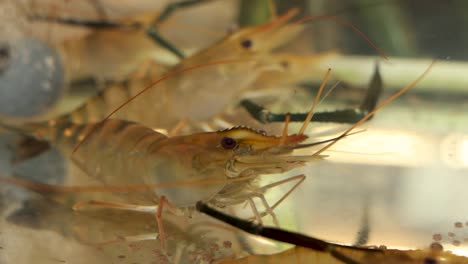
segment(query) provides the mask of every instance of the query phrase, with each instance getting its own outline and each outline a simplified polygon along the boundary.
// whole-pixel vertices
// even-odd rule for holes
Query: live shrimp
[[[155,191],[150,189],[139,191],[117,191],[104,202],[91,201],[90,204],[140,211],[156,212],[161,239],[164,239],[161,216],[163,206],[169,202],[171,211],[181,208],[193,208],[195,201],[204,200],[220,206],[226,206],[241,203],[259,194],[253,181],[258,174],[288,171],[303,164],[308,161],[321,158],[321,155],[315,156],[293,157],[288,155],[296,148],[309,145],[298,144],[308,138],[302,134],[277,137],[269,136],[254,130],[240,127],[218,132],[210,132],[169,138],[149,128],[127,121],[110,119],[101,125],[72,157],[73,161],[89,175],[106,185],[117,185],[126,186],[159,183],[179,185],[180,182],[210,179],[218,180],[220,184],[214,184],[199,186],[189,186],[191,191],[181,191],[179,186],[175,188],[166,188]],[[70,153],[72,149],[95,124],[80,125],[71,123],[66,126],[51,127],[46,124],[33,124],[23,128],[24,134],[28,129],[37,138],[49,140],[64,151]],[[246,178],[244,184],[229,183],[229,178]]]
[[[21,127],[14,127],[3,124],[5,128],[29,135],[40,140],[46,140],[66,153],[89,175],[107,184],[126,185],[133,185],[143,183],[148,184],[157,176],[159,182],[167,183],[221,177],[221,179],[254,176],[262,173],[283,172],[302,164],[310,159],[321,158],[320,156],[288,157],[293,150],[318,144],[298,144],[307,139],[304,130],[310,120],[305,122],[299,134],[287,135],[287,126],[282,135],[278,137],[268,135],[263,132],[244,127],[238,127],[216,132],[199,133],[185,136],[168,137],[145,126],[130,121],[114,119],[108,119],[99,124],[93,123],[84,124],[43,122],[27,124]],[[225,183],[221,182],[221,187],[215,185],[210,192],[203,186],[198,192],[193,191],[189,194],[181,195],[163,194],[179,207],[190,204],[198,200],[205,200],[216,201],[211,196],[220,192],[220,188],[224,188]],[[151,191],[149,197],[147,192],[141,199],[128,199],[135,203],[144,204],[145,202],[152,204],[156,199]],[[79,142],[83,143],[72,156],[72,151]],[[127,177],[135,173],[138,177]],[[83,142],[85,135],[90,136]],[[270,159],[266,159],[267,154]]]
[[[193,72],[187,72],[180,74],[153,88],[148,90],[133,103],[127,104],[125,111],[119,111],[112,117],[138,122],[147,126],[170,130],[176,126],[181,120],[186,119],[192,124],[208,120],[221,113],[240,99],[245,91],[256,88],[252,85],[261,74],[268,71],[281,71],[282,67],[270,59],[272,50],[286,43],[303,30],[305,25],[298,23],[286,24],[297,12],[293,9],[284,15],[271,22],[258,26],[241,29],[229,35],[221,41],[198,53],[183,60],[177,65],[170,69],[169,72],[176,71],[206,62],[222,60],[242,60],[242,63],[219,64],[215,67],[204,68]],[[124,101],[128,101],[145,87],[149,87],[152,82],[161,76],[167,70],[147,64],[140,69],[126,82],[112,84],[97,96],[91,99],[81,107],[70,113],[53,120],[53,122],[72,122],[77,123],[96,122],[101,120],[114,109],[121,106]],[[318,63],[329,56],[311,58],[309,64]]]
[[[297,12],[293,10],[275,21],[256,27],[241,29],[203,51],[183,60],[177,65],[168,70],[149,64],[140,69],[126,82],[114,84],[104,89],[102,93],[88,101],[85,105],[69,114],[58,118],[57,121],[67,120],[77,123],[101,121],[106,115],[145,87],[147,87],[164,73],[176,71],[211,61],[228,60],[246,60],[242,63],[220,65],[191,72],[179,74],[154,88],[146,91],[143,97],[138,98],[138,101],[127,105],[125,111],[121,111],[113,117],[138,122],[150,127],[156,127],[170,130],[182,119],[187,118],[193,122],[197,122],[208,119],[221,112],[236,99],[239,94],[251,84],[261,72],[272,68],[270,64],[264,62],[262,58],[266,56],[270,50],[284,43],[301,30],[301,25],[285,27],[285,23]],[[209,109],[201,106],[210,105]]]

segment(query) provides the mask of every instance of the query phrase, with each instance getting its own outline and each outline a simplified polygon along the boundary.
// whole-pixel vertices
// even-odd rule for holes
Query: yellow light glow
[[[466,135],[461,142],[460,145],[460,150],[459,148],[460,156],[460,161],[464,166],[468,166],[468,138]]]
[[[443,139],[440,146],[440,152],[441,158],[447,166],[454,168],[464,168],[468,167],[468,135],[462,134],[450,134]]]

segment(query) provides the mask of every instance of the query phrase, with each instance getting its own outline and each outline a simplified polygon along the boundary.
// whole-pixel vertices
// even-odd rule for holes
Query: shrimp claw
[[[206,203],[199,201],[196,205],[197,210],[208,215],[253,235],[259,235],[268,238],[304,247],[323,252],[327,252],[337,259],[346,263],[357,263],[353,259],[338,251],[335,249],[342,248],[349,248],[357,251],[380,252],[383,250],[371,248],[363,248],[336,244],[298,233],[272,227],[265,226],[244,220],[228,215],[210,207]]]

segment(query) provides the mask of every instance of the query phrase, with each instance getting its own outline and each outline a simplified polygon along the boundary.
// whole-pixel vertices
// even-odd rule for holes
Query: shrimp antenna
[[[279,144],[280,146],[283,145],[286,140],[286,139],[288,136],[288,128],[290,121],[290,114],[288,113],[285,118],[285,123],[282,134],[281,139]]]
[[[344,132],[333,141],[321,149],[317,151],[314,155],[318,155],[328,149],[350,133],[350,132],[370,118],[378,111],[380,110],[411,89],[419,83],[430,71],[436,62],[435,59],[422,74],[415,80],[407,86],[396,93],[390,97],[381,104],[368,113],[356,123]]]
[[[316,16],[307,16],[303,18],[302,18],[293,24],[300,24],[309,21],[321,19],[326,20],[333,20],[341,24],[350,28],[357,34],[367,42],[380,56],[386,60],[390,60],[389,59],[385,52],[376,45],[361,31],[351,23],[335,16],[323,15],[320,15]]]
[[[163,76],[151,84],[149,85],[139,92],[125,101],[119,106],[115,109],[102,120],[94,125],[92,128],[75,147],[72,152],[72,156],[79,148],[90,136],[95,131],[107,120],[113,116],[117,112],[125,106],[150,89],[154,87],[161,82],[174,76],[181,73],[190,71],[215,65],[235,63],[251,61],[248,59],[233,59],[231,60],[221,60],[200,64],[190,67],[185,68],[168,73]]]
[[[331,72],[331,68],[328,68],[328,69],[324,77],[323,78],[319,89],[312,105],[311,109],[308,114],[302,126],[299,131],[299,135],[303,135],[306,129],[312,118],[315,111],[315,109],[320,100],[320,97],[323,91],[327,81],[329,77]]]
[[[271,15],[273,19],[276,18],[277,18],[277,9],[275,3],[274,4],[273,0],[268,0],[268,7]]]
[[[288,10],[285,14],[275,18],[274,20],[258,27],[258,28],[251,32],[256,34],[257,33],[269,30],[269,29],[274,28],[286,22],[293,17],[298,14],[299,10],[300,9],[295,8],[291,8],[293,9]]]

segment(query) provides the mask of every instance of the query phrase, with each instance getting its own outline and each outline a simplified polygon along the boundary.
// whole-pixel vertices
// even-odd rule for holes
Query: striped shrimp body
[[[277,223],[276,217],[272,210],[283,200],[304,180],[305,175],[297,175],[273,185],[259,186],[256,180],[258,175],[284,172],[303,165],[307,162],[322,159],[320,154],[297,156],[291,155],[296,148],[303,148],[322,143],[303,143],[308,137],[302,133],[289,135],[286,128],[282,136],[272,136],[246,127],[235,127],[224,131],[199,133],[185,136],[169,137],[137,123],[115,119],[109,119],[101,123],[83,124],[43,122],[39,123],[31,123],[20,128],[3,125],[3,127],[31,136],[38,140],[46,141],[70,155],[71,160],[90,177],[99,182],[106,191],[89,199],[76,202],[73,209],[80,210],[84,207],[97,206],[135,211],[154,213],[157,221],[162,251],[166,249],[162,214],[165,207],[174,214],[182,216],[191,216],[197,201],[205,201],[220,207],[229,206],[248,202],[256,219],[260,222],[263,215],[270,214]],[[273,207],[269,206],[263,195],[265,191],[282,183],[297,181],[293,188],[279,201]],[[39,192],[47,194],[50,190],[54,195],[64,189],[33,184]],[[265,212],[259,212],[252,198],[260,198],[266,208]],[[82,141],[86,135],[90,135],[76,151],[72,152],[76,145]],[[76,191],[75,186],[62,186],[68,191]],[[166,185],[155,190],[154,185]],[[134,186],[145,187],[134,190]],[[116,191],[115,186],[123,187]]]
[[[258,187],[252,186],[257,175],[285,172],[302,165],[308,161],[321,159],[321,155],[299,156],[290,156],[294,149],[306,147],[311,144],[299,144],[309,137],[302,134],[272,136],[246,127],[237,127],[223,131],[199,133],[185,136],[168,137],[147,127],[132,122],[114,119],[110,119],[101,124],[53,124],[49,122],[30,124],[22,128],[22,134],[27,133],[41,140],[46,140],[66,153],[70,152],[95,125],[99,126],[71,157],[73,161],[91,177],[107,185],[172,184],[177,187],[152,190],[134,191],[117,194],[125,197],[125,203],[151,205],[159,202],[159,198],[164,195],[175,207],[193,207],[197,200],[209,201],[221,206],[233,205],[245,201],[249,191]],[[187,186],[190,191],[181,191],[177,183],[207,180],[218,180],[217,184]],[[246,178],[242,183],[228,181],[235,178]]]
[[[165,249],[164,232],[162,225],[162,211],[165,204],[176,214],[182,214],[193,211],[196,202],[201,200],[222,207],[248,202],[256,218],[259,222],[264,213],[259,213],[252,198],[259,197],[264,203],[266,211],[276,221],[272,209],[291,193],[304,179],[305,175],[298,175],[274,184],[260,187],[255,179],[260,175],[285,172],[303,165],[307,162],[322,159],[319,152],[303,156],[291,155],[296,148],[310,147],[325,142],[303,143],[308,137],[303,133],[310,121],[310,117],[304,123],[298,134],[288,135],[288,121],[281,136],[271,136],[266,133],[243,127],[235,127],[224,131],[198,133],[185,136],[168,137],[145,126],[133,122],[116,119],[108,119],[99,123],[83,124],[46,122],[25,124],[21,127],[15,127],[4,124],[2,126],[41,141],[45,141],[69,154],[70,158],[89,176],[102,183],[105,187],[118,186],[128,187],[138,185],[149,186],[141,190],[135,191],[127,188],[123,191],[113,192],[112,200],[102,201],[93,200],[81,202],[75,205],[76,210],[87,204],[138,211],[155,212],[161,240],[161,248]],[[263,192],[282,183],[294,180],[298,181],[290,191],[271,208],[263,196]],[[185,191],[181,190],[181,183],[195,183],[202,181],[215,184],[204,185],[188,184],[189,189]],[[173,185],[169,188],[150,189],[155,184]],[[310,112],[312,114],[319,99],[318,95]],[[328,72],[321,87],[323,91]]]

